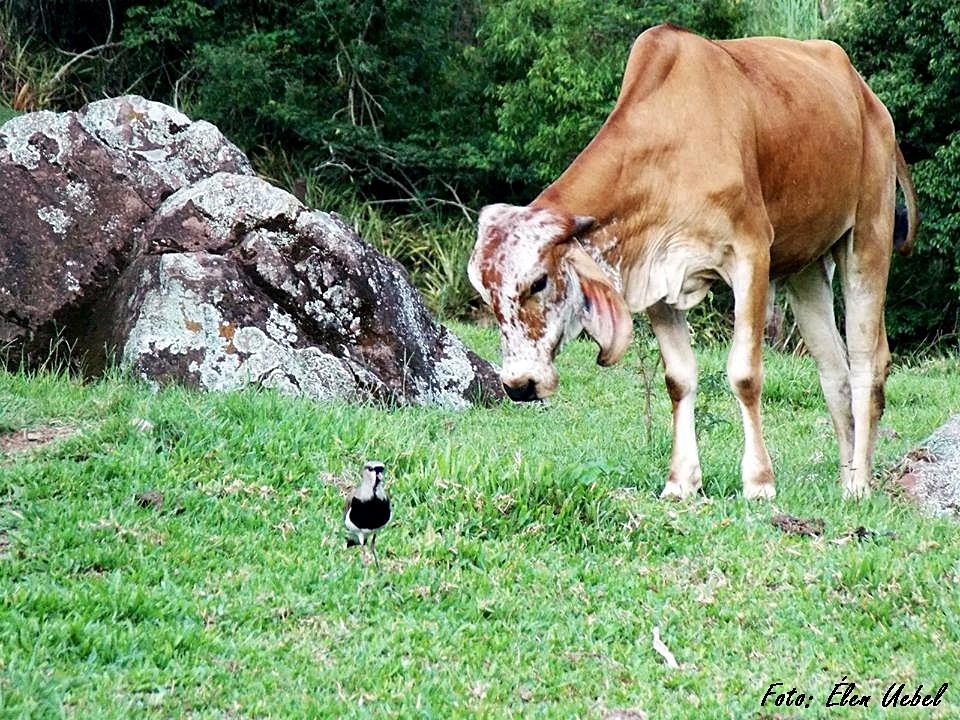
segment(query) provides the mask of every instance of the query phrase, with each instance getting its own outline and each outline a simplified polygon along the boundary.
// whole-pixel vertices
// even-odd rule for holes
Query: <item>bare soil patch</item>
[[[806,519],[783,514],[777,514],[771,518],[771,523],[780,530],[787,534],[801,535],[815,537],[822,536],[825,528],[825,523],[823,519],[817,518]]]
[[[0,434],[0,454],[10,455],[30,451],[71,436],[78,432],[78,428],[67,424],[59,423],[51,423],[37,427],[21,429]]]

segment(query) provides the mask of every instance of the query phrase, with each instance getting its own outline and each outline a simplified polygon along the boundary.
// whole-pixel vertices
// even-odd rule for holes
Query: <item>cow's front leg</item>
[[[686,498],[700,490],[702,477],[695,431],[694,412],[697,384],[697,368],[684,313],[663,303],[658,303],[648,309],[647,313],[659,344],[664,365],[666,386],[673,405],[673,444],[669,475],[660,497]]]
[[[732,277],[735,302],[734,336],[727,364],[728,379],[740,405],[744,430],[744,449],[741,466],[741,474],[745,498],[772,498],[775,494],[772,466],[763,438],[760,403],[763,379],[762,356],[762,343],[769,281],[768,276],[769,256],[758,252],[758,257],[740,262],[738,270]]]

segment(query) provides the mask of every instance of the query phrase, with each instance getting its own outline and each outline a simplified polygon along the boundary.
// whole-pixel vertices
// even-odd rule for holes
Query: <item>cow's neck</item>
[[[675,172],[669,152],[658,153],[648,148],[639,157],[613,163],[602,153],[583,153],[567,171],[544,191],[532,204],[576,215],[589,215],[597,219],[593,229],[579,239],[585,249],[608,275],[633,311],[641,311],[661,299],[685,309],[700,301],[716,277],[723,277],[721,265],[722,248],[705,245],[697,240],[701,235],[694,217],[675,212],[676,199],[669,194],[670,175]],[[634,169],[628,176],[623,172],[625,167]]]
[[[659,172],[634,173],[628,178],[623,175],[624,163],[607,158],[602,152],[591,154],[584,152],[559,179],[544,190],[531,204],[538,207],[546,207],[574,215],[590,215],[596,221],[591,231],[580,237],[581,242],[619,289],[625,290],[624,277],[633,273],[637,266],[649,264],[648,251],[655,251],[663,232],[663,220],[666,214],[666,202],[663,195],[664,181]]]

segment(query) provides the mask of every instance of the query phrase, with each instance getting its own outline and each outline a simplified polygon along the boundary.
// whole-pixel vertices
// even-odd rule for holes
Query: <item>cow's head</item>
[[[477,241],[469,262],[468,273],[472,284],[492,309],[500,324],[503,361],[501,378],[508,396],[519,401],[542,399],[553,393],[558,382],[553,360],[563,342],[577,336],[583,328],[600,346],[597,363],[608,366],[618,361],[626,351],[632,335],[632,318],[626,303],[609,278],[577,241],[576,236],[590,228],[594,218],[570,215],[549,209],[498,204],[485,207],[480,214]]]

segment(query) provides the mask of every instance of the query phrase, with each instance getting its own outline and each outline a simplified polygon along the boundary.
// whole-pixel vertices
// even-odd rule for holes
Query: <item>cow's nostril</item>
[[[524,385],[517,387],[504,383],[504,387],[505,391],[511,400],[519,402],[527,402],[539,399],[533,379],[527,381]]]

